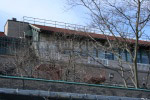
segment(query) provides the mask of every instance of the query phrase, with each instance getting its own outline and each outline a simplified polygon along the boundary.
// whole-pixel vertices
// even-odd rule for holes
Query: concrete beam
[[[139,98],[131,98],[127,97],[113,96],[106,96],[98,95],[82,94],[74,93],[58,92],[45,91],[39,90],[30,90],[14,89],[4,88],[0,88],[0,94],[16,95],[31,96],[46,97],[51,98],[64,99],[68,99],[73,100],[71,99],[80,100],[147,100],[149,99]]]

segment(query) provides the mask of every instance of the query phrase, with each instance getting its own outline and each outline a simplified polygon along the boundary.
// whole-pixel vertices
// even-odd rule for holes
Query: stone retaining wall
[[[113,88],[109,86],[93,85],[90,86],[89,84],[75,84],[71,83],[57,82],[46,82],[40,81],[26,80],[10,79],[2,79],[1,77],[0,82],[0,88],[6,88],[23,89],[38,90],[42,90],[54,92],[67,92],[72,93],[89,94],[97,95],[112,96],[120,96],[127,97],[142,98],[146,98],[150,99],[150,90],[136,90],[129,88],[131,89],[125,89]]]

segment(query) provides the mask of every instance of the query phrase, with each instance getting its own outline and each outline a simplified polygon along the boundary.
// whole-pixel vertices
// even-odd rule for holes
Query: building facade
[[[28,76],[42,78],[57,80],[62,80],[80,82],[97,83],[101,83],[119,85],[123,85],[126,81],[129,86],[133,86],[132,80],[131,78],[132,74],[131,70],[133,69],[132,56],[131,58],[133,52],[129,52],[122,47],[115,46],[119,44],[125,45],[122,40],[118,37],[116,38],[120,40],[119,42],[114,38],[116,37],[106,35],[89,32],[86,31],[81,28],[74,27],[70,29],[69,25],[65,23],[64,28],[58,28],[56,22],[54,26],[45,26],[46,23],[44,19],[44,25],[40,25],[35,23],[26,22],[22,22],[14,20],[8,20],[5,26],[5,33],[6,37],[0,37],[3,38],[7,38],[10,42],[12,38],[23,40],[27,40],[29,45],[24,47],[23,49],[19,49],[20,51],[24,51],[28,50],[28,52],[22,52],[17,54],[22,55],[21,59],[25,62],[19,61],[19,65],[24,65],[24,67],[20,68],[20,72],[24,77],[28,72]],[[150,51],[149,53],[150,42],[139,40],[139,47],[137,60],[138,64],[138,72],[139,77],[140,85],[146,84],[148,88],[150,84],[149,82],[150,78],[148,74],[150,70]],[[12,56],[15,49],[11,48],[8,50],[3,50],[2,41],[0,49],[4,51],[4,52],[9,51]],[[134,47],[134,40],[128,39],[127,43],[130,45],[131,49]],[[108,40],[112,42],[113,48],[109,48]],[[28,55],[32,55],[35,57],[23,57],[28,54]],[[32,64],[26,65],[27,62]],[[13,59],[16,59],[16,55],[14,57]],[[22,43],[17,41],[16,43]],[[7,48],[11,46],[5,46]],[[27,58],[29,60],[23,60]],[[9,42],[6,43],[10,45]],[[20,47],[22,46],[17,46]],[[6,54],[8,53],[3,53]]]

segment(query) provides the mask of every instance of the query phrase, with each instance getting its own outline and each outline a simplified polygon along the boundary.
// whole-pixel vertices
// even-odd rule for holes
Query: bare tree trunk
[[[136,25],[136,29],[135,36],[136,36],[135,47],[134,51],[135,51],[133,62],[134,64],[134,74],[135,82],[136,86],[134,87],[139,88],[138,74],[137,64],[137,60],[138,48],[139,34],[139,26],[140,14],[140,10],[141,4],[140,0],[138,0],[138,4],[137,13]]]

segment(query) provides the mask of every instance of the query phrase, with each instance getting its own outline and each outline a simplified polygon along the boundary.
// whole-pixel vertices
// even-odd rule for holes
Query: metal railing
[[[45,26],[49,26],[54,27],[67,29],[72,30],[80,31],[94,33],[99,33],[100,34],[101,33],[99,29],[97,28],[93,28],[86,26],[76,24],[72,24],[68,23],[55,21],[43,19],[30,17],[24,16],[23,18],[23,22],[27,22],[32,24],[36,24]]]
[[[150,64],[137,63],[139,71],[140,70],[149,71],[150,69]]]
[[[109,66],[109,60],[105,59],[96,58],[88,57],[88,62],[89,64],[100,65]]]
[[[56,83],[69,84],[77,85],[90,86],[96,87],[111,88],[119,89],[130,90],[141,91],[150,92],[150,91],[149,89],[137,88],[131,87],[127,88],[122,86],[117,85],[119,86],[108,85],[102,84],[90,84],[82,82],[72,82],[60,80],[50,80],[37,78],[25,77],[11,76],[0,75],[0,80],[3,79],[7,79],[2,81],[5,81],[10,80],[8,81],[13,82],[12,80],[15,80],[16,80],[16,81],[13,81],[16,83],[17,81],[18,80],[22,81],[22,84],[18,84],[20,87],[21,85],[21,88],[25,89],[26,84],[25,86],[25,81],[31,81],[38,82],[40,85],[40,82],[51,83],[53,83],[58,84]],[[7,82],[7,84],[6,84],[0,85],[0,87],[6,87],[8,84],[8,86],[12,84],[12,83]],[[27,89],[31,88],[30,87],[26,87],[26,90]],[[1,81],[0,82],[2,84]]]

